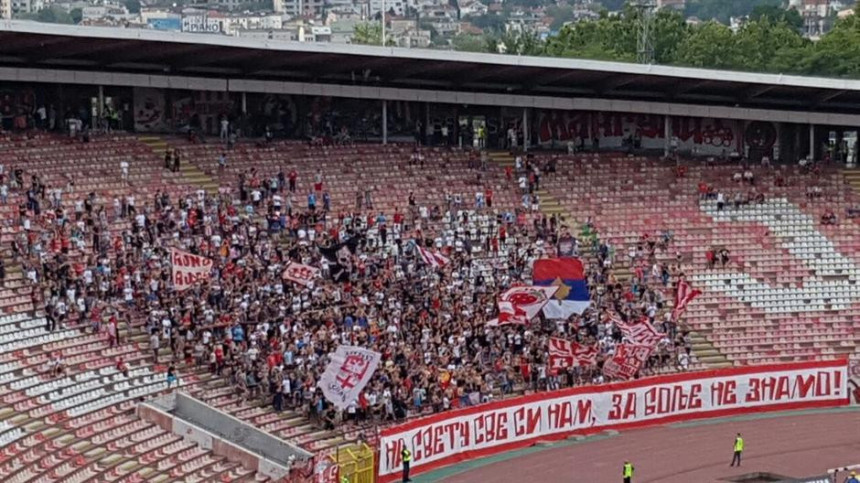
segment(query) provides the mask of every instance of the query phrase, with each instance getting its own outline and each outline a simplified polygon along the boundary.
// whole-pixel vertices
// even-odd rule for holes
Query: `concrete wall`
[[[176,394],[175,406],[172,412],[176,417],[200,427],[229,441],[242,446],[268,459],[287,465],[291,456],[301,460],[309,459],[312,455],[308,452],[286,442],[206,404],[180,392]]]
[[[288,443],[205,404],[183,393],[174,392],[139,405],[137,411],[141,418],[154,423],[163,429],[195,442],[203,449],[212,450],[214,454],[225,457],[231,461],[238,462],[247,469],[258,472],[275,480],[287,480],[290,469],[290,457],[294,456],[297,462],[305,461],[313,458],[310,453]]]

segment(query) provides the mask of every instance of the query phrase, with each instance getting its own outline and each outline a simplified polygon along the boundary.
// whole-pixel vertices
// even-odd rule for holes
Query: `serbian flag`
[[[590,304],[590,300],[587,282],[582,263],[578,258],[555,258],[553,259],[542,259],[535,261],[533,269],[533,284],[539,286],[555,286],[559,288],[551,299],[543,308],[543,313],[549,319],[565,319],[574,314],[581,314]]]
[[[685,311],[688,304],[696,297],[702,293],[698,290],[692,289],[689,283],[684,279],[680,279],[677,285],[675,303],[672,315],[673,320],[677,321]]]

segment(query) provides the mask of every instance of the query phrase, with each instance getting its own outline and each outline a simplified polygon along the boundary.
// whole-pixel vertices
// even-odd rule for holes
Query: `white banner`
[[[210,280],[213,263],[211,259],[173,248],[171,248],[172,276],[176,290],[181,291],[189,288],[199,281]]]
[[[350,403],[356,399],[368,382],[376,369],[381,357],[380,353],[357,347],[340,345],[335,353],[331,355],[331,360],[318,384],[327,399],[340,409],[345,409]]]
[[[416,474],[449,464],[526,446],[537,440],[561,439],[572,434],[594,433],[611,428],[626,428],[674,421],[786,409],[840,406],[848,403],[847,360],[837,360],[752,367],[679,374],[599,386],[574,388],[556,392],[536,394],[435,415],[382,430],[380,443],[379,482],[393,482],[401,472],[401,451],[405,446],[413,453],[412,472]]]

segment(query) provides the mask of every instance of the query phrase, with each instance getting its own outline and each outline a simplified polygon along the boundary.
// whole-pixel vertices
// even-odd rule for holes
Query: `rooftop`
[[[853,113],[860,109],[860,81],[856,80],[738,72],[561,58],[519,56],[345,44],[292,42],[214,35],[103,27],[86,27],[13,20],[0,22],[0,67],[33,67],[152,74],[201,75],[234,79],[252,79],[344,84],[354,84],[356,77],[379,87],[402,87],[533,95],[641,100],[841,113]]]

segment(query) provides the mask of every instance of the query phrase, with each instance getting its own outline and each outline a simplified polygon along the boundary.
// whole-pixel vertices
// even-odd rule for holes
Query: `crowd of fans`
[[[74,327],[104,335],[114,345],[144,330],[155,362],[169,366],[166,376],[171,384],[182,382],[183,372],[207,370],[226,379],[243,400],[261,399],[278,410],[300,410],[327,429],[347,420],[393,421],[423,411],[442,411],[526,391],[541,391],[579,384],[604,382],[600,367],[622,337],[609,318],[616,314],[625,321],[648,317],[666,336],[645,371],[654,367],[685,368],[690,361],[691,337],[677,328],[664,304],[679,266],[657,262],[657,254],[671,249],[671,232],[647,233],[628,255],[629,279],[620,282],[615,273],[616,253],[609,241],[600,239],[589,220],[577,227],[557,215],[547,216],[531,209],[541,176],[553,176],[556,159],[539,161],[525,155],[506,173],[510,188],[523,195],[523,207],[499,207],[490,190],[472,204],[455,202],[464,195],[449,193],[446,206],[425,206],[415,193],[402,201],[406,211],[373,205],[370,192],[356,191],[356,208],[350,212],[332,211],[324,174],[318,172],[307,180],[292,172],[262,173],[251,169],[239,177],[236,190],[213,196],[202,190],[188,192],[178,199],[163,190],[143,200],[132,192],[108,200],[95,192],[80,197],[69,188],[46,187],[38,175],[14,167],[0,184],[26,195],[16,221],[22,228],[12,247],[31,287],[34,305],[46,312],[48,331]],[[528,282],[533,261],[554,254],[562,237],[586,260],[593,307],[565,321],[536,320],[527,325],[488,326],[486,322],[496,316],[498,293],[515,283]],[[359,345],[382,353],[381,365],[359,398],[341,413],[326,402],[316,384],[338,344]],[[600,346],[598,366],[554,371],[548,365],[547,343],[553,335]],[[213,259],[212,279],[180,293],[174,289],[171,276],[170,246]],[[347,280],[335,282],[331,277],[331,263],[318,249],[352,238],[359,242]],[[290,261],[322,268],[321,276],[306,287],[283,279],[282,272]],[[446,253],[451,263],[437,268],[424,264],[416,254],[418,244]],[[165,156],[164,169],[177,169],[180,153]],[[478,154],[472,169],[488,169]],[[125,372],[132,363],[119,359],[115,364]],[[62,374],[61,359],[50,370]]]

